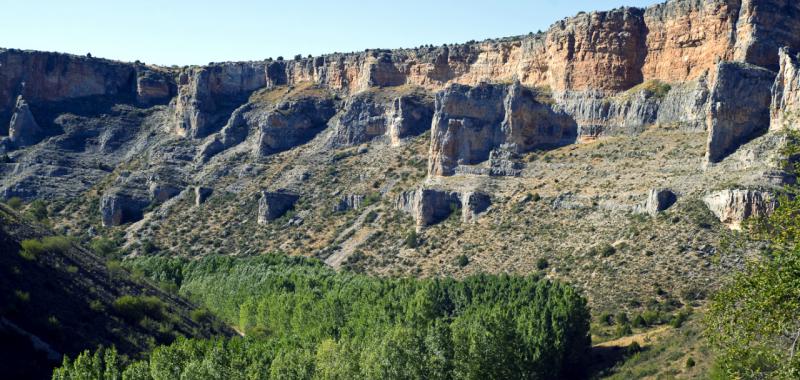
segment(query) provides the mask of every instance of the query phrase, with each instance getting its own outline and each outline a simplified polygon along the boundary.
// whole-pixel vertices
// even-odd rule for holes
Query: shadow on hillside
[[[616,366],[625,362],[627,359],[636,354],[647,350],[647,348],[635,349],[629,346],[600,347],[596,346],[591,349],[591,364],[589,370],[589,379],[598,379],[613,374],[612,369]]]

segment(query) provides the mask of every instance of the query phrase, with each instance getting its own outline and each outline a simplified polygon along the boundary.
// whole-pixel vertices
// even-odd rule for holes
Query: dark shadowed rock
[[[774,72],[757,66],[741,63],[723,62],[718,65],[716,73],[717,81],[712,89],[710,97],[710,109],[707,122],[709,132],[706,157],[708,163],[717,163],[736,150],[743,144],[766,132],[770,125],[770,117],[771,89],[776,76]]]
[[[462,204],[462,222],[470,222],[476,219],[478,215],[486,211],[491,206],[491,198],[488,194],[480,192],[468,192],[463,194],[461,202]]]
[[[101,218],[103,226],[116,226],[140,220],[143,216],[143,210],[148,206],[149,202],[143,199],[138,199],[124,193],[111,191],[105,194],[101,197],[100,206]]]
[[[290,149],[309,141],[325,128],[329,119],[335,114],[334,102],[330,99],[310,97],[290,101],[279,104],[275,109],[261,116],[257,116],[255,122],[258,126],[258,140],[254,153],[256,157],[263,157]]]
[[[334,212],[342,212],[350,210],[355,210],[359,209],[365,199],[364,195],[356,194],[348,194],[341,197],[339,201],[334,207]]]
[[[645,204],[645,212],[653,216],[657,215],[658,213],[666,210],[672,206],[677,200],[677,196],[671,189],[651,189]]]
[[[259,224],[265,224],[282,216],[288,211],[293,208],[300,196],[286,192],[272,192],[262,191],[259,201],[258,218],[257,220]]]
[[[199,186],[194,187],[195,199],[195,205],[198,206],[204,203],[213,193],[213,189],[205,187]]]

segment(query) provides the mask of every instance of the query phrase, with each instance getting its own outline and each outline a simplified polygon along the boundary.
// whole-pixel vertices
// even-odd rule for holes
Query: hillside
[[[387,281],[397,277],[467,279],[483,273],[536,276],[571,284],[585,296],[597,324],[600,314],[653,315],[657,325],[673,320],[690,307],[701,307],[727,275],[737,271],[766,246],[739,233],[748,219],[771,215],[783,188],[797,179],[780,165],[788,131],[796,130],[800,100],[800,3],[786,0],[670,0],[654,6],[578,14],[531,35],[396,50],[374,49],[358,52],[246,62],[214,62],[202,66],[166,67],[47,52],[0,48],[0,178],[0,197],[44,208],[54,231],[84,244],[108,240],[124,258],[124,267],[136,268],[152,258],[201,261],[230,256],[244,261],[270,253],[316,258],[339,272],[381,277]],[[209,303],[207,296],[186,291],[176,279],[151,276],[162,286]],[[122,352],[142,350],[145,331],[129,343],[116,343]],[[23,230],[9,234],[14,242],[45,235]],[[616,332],[592,327],[595,339],[609,340]],[[175,322],[176,329],[189,336],[192,326]],[[235,314],[240,304],[212,311]],[[192,307],[174,297],[168,299],[186,311]],[[66,278],[83,277],[82,265]],[[91,343],[118,342],[113,335]]]
[[[135,279],[121,267],[113,268],[91,252],[65,238],[55,236],[47,229],[29,222],[7,207],[0,205],[0,262],[2,269],[0,284],[2,299],[0,311],[0,350],[3,354],[0,367],[7,378],[23,379],[28,378],[36,379],[49,377],[52,368],[60,363],[62,355],[74,356],[86,349],[115,345],[122,354],[134,356],[156,345],[172,342],[177,336],[206,337],[219,334],[230,334],[230,330],[213,317],[193,312],[197,307],[184,299],[167,293],[139,278]],[[121,303],[125,296],[132,296],[128,305]],[[151,296],[157,300],[146,304],[135,301],[152,300]]]

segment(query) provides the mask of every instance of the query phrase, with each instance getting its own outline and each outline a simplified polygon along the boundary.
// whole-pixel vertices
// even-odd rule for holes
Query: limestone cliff
[[[780,50],[780,68],[772,90],[771,113],[771,123],[770,128],[774,130],[778,130],[786,128],[797,128],[798,117],[800,117],[800,61],[797,54],[785,48]]]

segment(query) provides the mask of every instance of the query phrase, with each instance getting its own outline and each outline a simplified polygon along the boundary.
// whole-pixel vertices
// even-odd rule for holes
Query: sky
[[[213,1],[207,0],[140,0],[133,2],[105,0],[0,0],[0,7],[4,15],[0,24],[0,47],[65,52],[128,61],[140,60],[149,64],[172,65],[205,64],[209,62],[251,60],[302,55],[360,51],[371,48],[404,48],[430,44],[437,45],[518,35],[545,30],[554,22],[582,11],[606,10],[621,6],[645,6],[661,2],[657,0],[487,0],[292,0],[270,1],[242,0]]]

